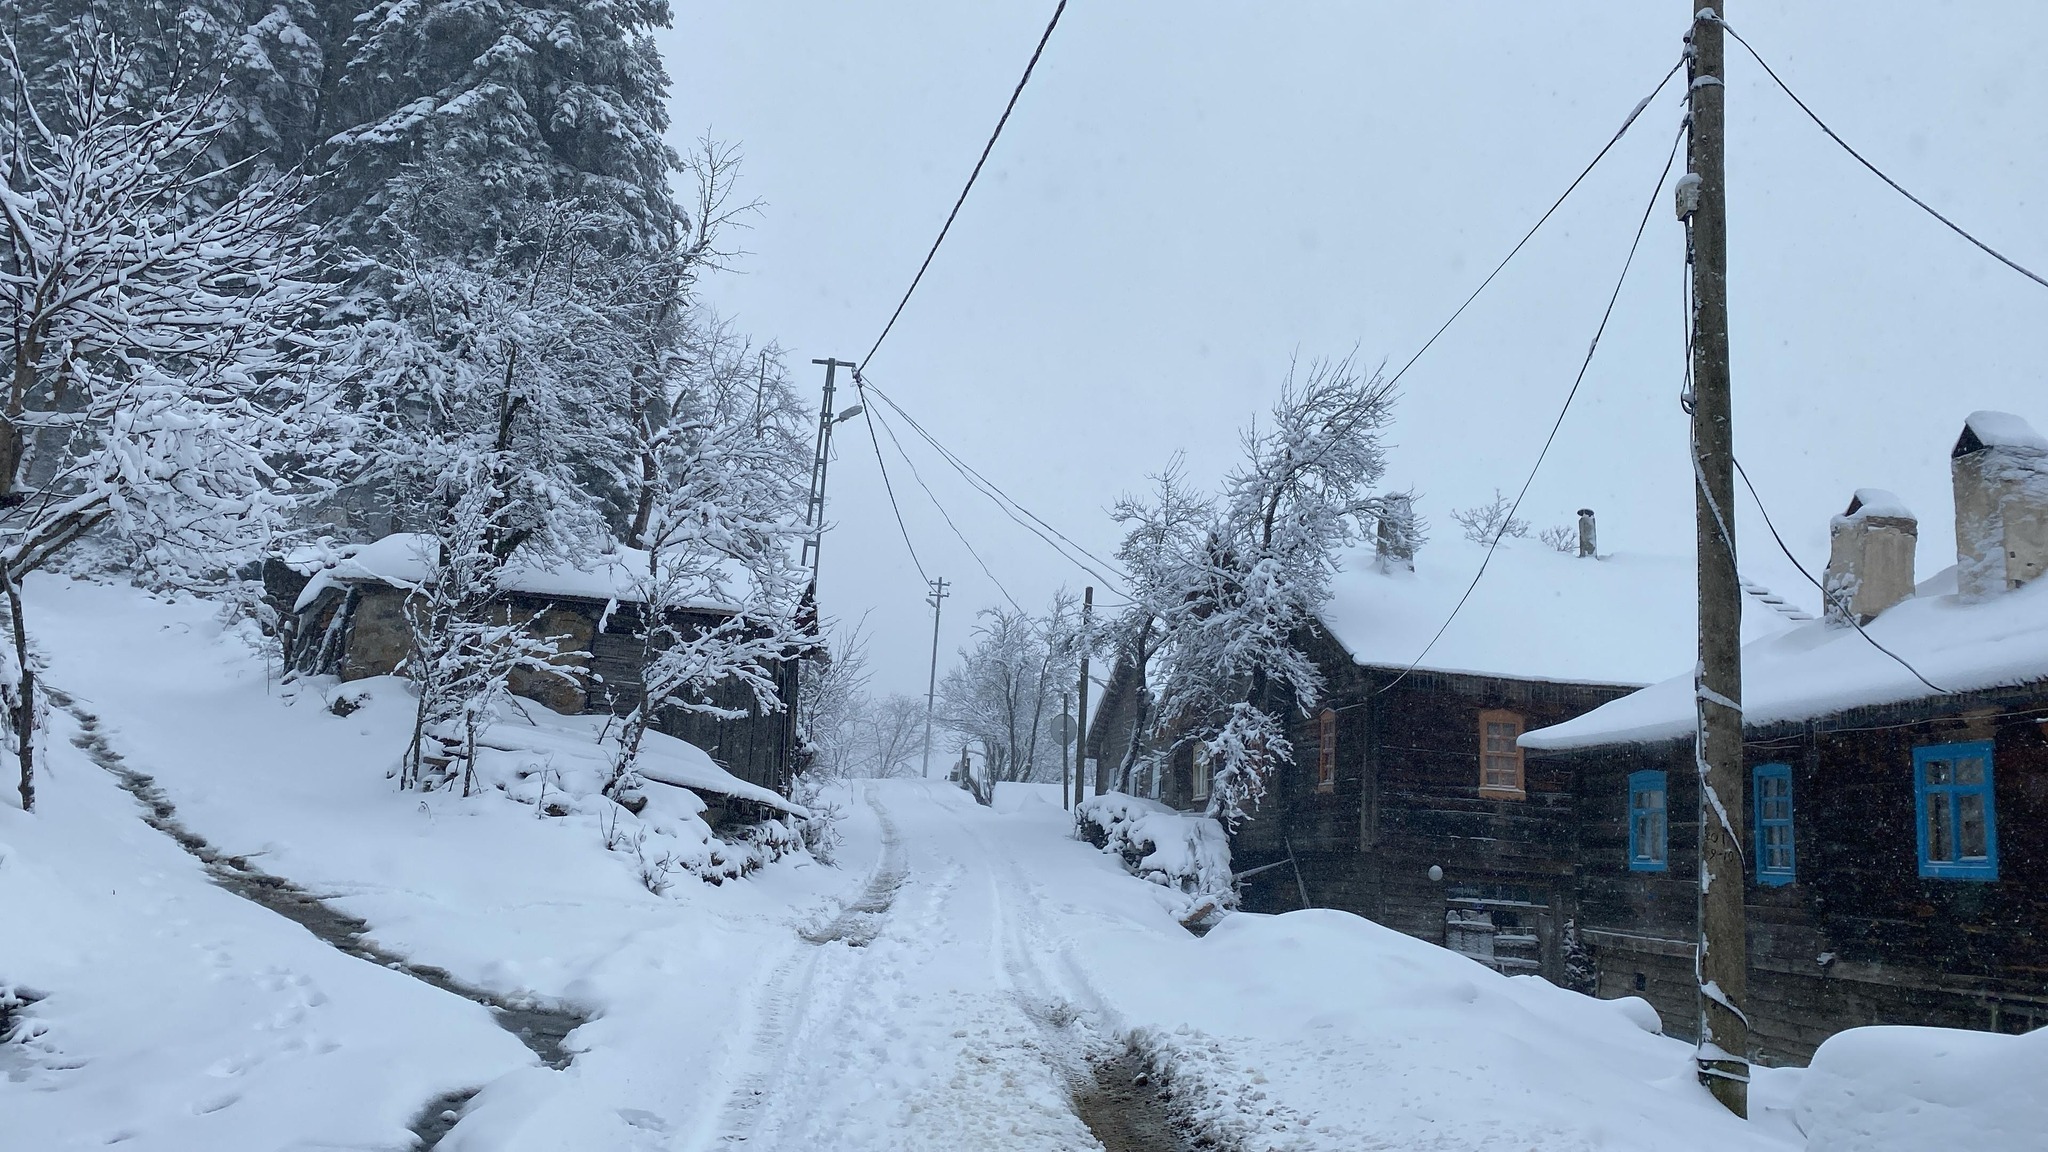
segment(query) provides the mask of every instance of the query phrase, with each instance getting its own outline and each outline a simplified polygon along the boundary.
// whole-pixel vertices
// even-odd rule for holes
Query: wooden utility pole
[[[1061,733],[1062,737],[1062,792],[1063,810],[1071,808],[1071,794],[1070,785],[1072,768],[1070,752],[1079,752],[1073,743],[1074,732],[1070,715],[1073,699],[1071,693],[1062,693]]]
[[[1699,645],[1696,756],[1700,787],[1699,835],[1698,1074],[1714,1096],[1734,1114],[1747,1117],[1749,1035],[1745,1011],[1747,965],[1740,643],[1741,601],[1734,536],[1734,487],[1727,290],[1724,142],[1725,129],[1724,34],[1720,11],[1686,0],[1693,20],[1689,39],[1689,165],[1680,190],[1680,212],[1689,210],[1689,249],[1694,297],[1690,439],[1695,474]]]
[[[939,628],[942,602],[949,594],[946,590],[947,581],[942,577],[930,580],[931,592],[928,601],[934,611],[934,621],[930,671],[928,682],[927,707],[921,776],[929,777],[929,762],[931,749],[936,678],[936,663],[939,646]]]
[[[1079,668],[1076,727],[1074,786],[1074,799],[1076,807],[1085,799],[1086,765],[1086,745],[1089,675],[1089,636],[1092,611],[1092,585],[1084,589],[1081,627],[1082,645]]]

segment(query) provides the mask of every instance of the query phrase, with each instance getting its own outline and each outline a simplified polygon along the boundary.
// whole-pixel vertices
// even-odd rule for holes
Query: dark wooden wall
[[[1745,878],[1751,960],[1749,1012],[1757,1055],[1771,1062],[1803,1062],[1826,1036],[1849,1026],[1890,1023],[2023,1031],[2048,1022],[2048,730],[2048,692],[2037,692],[1860,710],[1821,722],[1753,732],[1745,742],[1747,766],[1788,763],[1793,779],[1796,880],[1777,888],[1756,884],[1753,861]],[[1598,968],[1601,996],[1645,995],[1674,1035],[1694,1035],[1693,942],[1696,922],[1697,788],[1689,740],[1655,745],[1601,749],[1564,757],[1577,765],[1580,781],[1580,920]],[[1918,876],[1913,758],[1916,746],[1992,740],[1999,875],[1995,882]],[[1670,870],[1664,874],[1629,872],[1626,862],[1626,776],[1654,766],[1666,771],[1671,819]],[[1753,844],[1754,800],[1746,772],[1743,810]]]
[[[1536,970],[1563,981],[1562,937],[1575,873],[1575,808],[1569,764],[1526,758],[1522,798],[1481,794],[1481,712],[1503,709],[1522,718],[1524,731],[1561,722],[1634,690],[1630,686],[1563,683],[1488,676],[1357,665],[1333,639],[1319,629],[1302,640],[1326,678],[1325,699],[1308,715],[1294,715],[1295,762],[1276,777],[1261,811],[1234,836],[1234,857],[1239,871],[1293,855],[1293,863],[1248,879],[1243,895],[1245,908],[1278,912],[1302,906],[1302,889],[1311,905],[1354,912],[1422,939],[1446,944],[1447,914],[1492,926],[1502,944],[1496,962],[1505,970]],[[1318,718],[1325,705],[1338,712],[1335,784],[1317,789]]]

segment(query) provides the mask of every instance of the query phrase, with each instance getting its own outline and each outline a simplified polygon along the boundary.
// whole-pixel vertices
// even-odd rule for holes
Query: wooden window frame
[[[1320,793],[1334,792],[1336,786],[1338,719],[1336,709],[1326,708],[1318,716],[1318,746],[1316,784],[1316,791]]]
[[[1526,764],[1524,750],[1516,743],[1512,745],[1514,761],[1513,775],[1515,783],[1511,786],[1488,782],[1489,758],[1504,755],[1489,750],[1490,726],[1497,724],[1512,724],[1516,742],[1524,730],[1524,719],[1520,714],[1505,710],[1492,709],[1480,711],[1478,725],[1480,779],[1478,792],[1482,798],[1521,800],[1526,798]]]
[[[1998,880],[1998,851],[1994,791],[1993,742],[1988,740],[1915,747],[1913,757],[1918,875],[1923,878],[1987,881]],[[1962,856],[1962,812],[1964,799],[1980,800],[1985,854],[1981,857]],[[1953,765],[1971,759],[1982,760],[1982,781],[1971,783],[1949,782],[1928,783],[1929,764]],[[1955,847],[1954,859],[1930,859],[1930,806],[1938,804],[1946,811],[1947,836]]]
[[[1752,770],[1753,824],[1755,831],[1755,875],[1759,885],[1776,887],[1796,882],[1797,856],[1795,821],[1795,803],[1790,765],[1784,762],[1756,765]],[[1771,866],[1768,845],[1768,831],[1777,828],[1784,828],[1787,862],[1782,866]],[[1785,809],[1783,817],[1770,815],[1766,803],[1766,782],[1783,781]]]
[[[1190,802],[1207,802],[1213,789],[1213,765],[1206,753],[1201,747],[1197,746],[1191,753],[1190,764]]]
[[[1636,872],[1665,872],[1669,866],[1669,794],[1666,773],[1660,770],[1644,770],[1629,774],[1627,781],[1628,868]],[[1661,816],[1650,838],[1655,845],[1640,843],[1642,821],[1638,817],[1647,817],[1653,812]],[[1661,798],[1657,806],[1637,805],[1636,796],[1654,792]],[[1654,854],[1644,851],[1654,845]]]

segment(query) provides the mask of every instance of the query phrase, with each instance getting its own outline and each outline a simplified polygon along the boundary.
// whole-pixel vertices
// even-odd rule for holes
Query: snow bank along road
[[[282,689],[210,605],[53,580],[36,588],[50,679],[97,717],[96,740],[162,789],[192,833],[364,922],[375,953],[442,970],[500,1003],[568,1009],[589,1018],[566,1039],[567,1068],[549,1068],[473,1002],[325,945],[297,925],[209,884],[202,866],[151,827],[114,780],[68,743],[80,726],[59,712],[40,812],[0,807],[0,992],[27,991],[20,1041],[0,1046],[0,1147],[227,1151],[416,1147],[410,1126],[430,1102],[479,1089],[436,1146],[445,1152],[947,1149],[1097,1149],[1074,1104],[1092,1060],[1136,1049],[1180,1118],[1219,1147],[1257,1150],[1797,1148],[1772,1081],[1760,1085],[1761,1119],[1744,1125],[1720,1113],[1689,1077],[1686,1046],[1652,1033],[1642,1005],[1588,1001],[1529,978],[1511,978],[1338,912],[1232,917],[1199,941],[1177,927],[1166,894],[1075,839],[1053,790],[1006,786],[988,810],[954,789],[917,781],[860,782],[839,796],[846,839],[836,868],[793,857],[723,887],[685,882],[658,896],[640,884],[631,851],[606,851],[602,830],[580,817],[548,818],[505,795],[397,794],[383,774],[405,739],[364,712],[335,717],[317,680]]]

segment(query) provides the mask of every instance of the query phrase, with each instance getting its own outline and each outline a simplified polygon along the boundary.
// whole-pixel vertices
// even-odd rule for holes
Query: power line
[[[1948,695],[1949,691],[1934,684],[1901,656],[1887,648],[1868,633],[1845,601],[1837,595],[1830,594],[1823,584],[1812,575],[1791,551],[1776,528],[1755,487],[1736,458],[1735,466],[1780,550],[1801,574],[1821,592],[1824,608],[1831,604],[1839,609],[1838,615],[1852,625],[1860,635],[1876,649],[1896,662],[1924,685],[1937,694]]]
[[[922,479],[914,462],[904,450],[892,427],[879,412],[874,412],[874,418],[879,421],[918,485],[925,493],[946,523],[984,573],[1010,603],[1021,613],[1025,611],[983,560],[926,483]]]
[[[1832,140],[1860,164],[1914,204],[1954,232],[1990,256],[2043,287],[2048,287],[2048,279],[2013,260],[1970,233],[1910,191],[1867,159],[1837,133],[1795,92],[1745,39],[1724,21],[1720,21],[1723,30],[1740,44],[1763,69],[1772,81]]]
[[[902,313],[932,262],[999,138],[1039,60],[1066,6],[1066,0],[1059,1],[981,154],[919,269],[884,327],[862,362],[863,366],[870,362]]]
[[[863,405],[862,414],[868,429],[884,487],[903,541],[916,569],[923,580],[929,584],[930,579],[923,568],[908,532],[888,472],[875,432],[872,413]],[[855,378],[858,386],[859,377],[856,369]]]
[[[1385,384],[1390,389],[1399,382],[1407,373],[1498,276],[1632,127],[1642,113],[1685,64],[1682,59],[1664,75],[1653,89],[1635,105],[1616,132],[1482,281]],[[1362,411],[1333,436],[1304,467],[1314,467],[1366,414]]]
[[[870,391],[893,410],[976,490],[989,499],[1011,520],[1037,536],[1065,560],[1125,597],[1129,594],[1117,586],[1118,582],[1129,583],[1128,579],[1113,565],[1078,544],[1013,498],[939,441],[900,405],[857,371],[854,379],[864,398]],[[1101,567],[1117,575],[1114,579],[1068,552],[1067,546]]]
[[[1130,583],[1114,565],[1079,545],[1012,497],[945,446],[896,401],[866,379],[862,370],[871,360],[899,318],[944,239],[990,153],[1063,12],[1066,0],[1060,0],[1003,114],[939,234],[915,277],[860,367],[854,370],[855,382],[864,399],[870,390],[892,409],[975,489],[991,500],[1005,515],[1037,536],[1063,558],[1128,598],[1131,594],[1115,587],[1118,582],[1105,575],[1101,569],[1117,572],[1123,583]],[[1618,129],[1494,268],[1388,381],[1389,388],[1404,376],[1501,273],[1626,134],[1641,114],[1684,65],[1682,60],[1667,71],[1650,92],[1633,107]],[[1082,562],[1056,542],[1054,538],[1093,561],[1095,566]],[[895,514],[907,548],[911,545],[898,507]],[[889,488],[886,465],[882,466],[885,489]],[[882,457],[877,439],[874,445],[879,465]],[[871,440],[875,440],[872,420],[869,421]],[[1018,517],[1019,512],[1032,523]],[[892,508],[895,500],[891,489]],[[910,549],[915,563],[915,550]]]
[[[1417,669],[1460,613],[1486,572],[1501,540],[1546,457],[1583,382],[1625,282],[1650,218],[1676,157],[1685,129],[1681,125],[1636,230],[1616,283],[1572,385],[1533,464],[1506,516],[1494,534],[1480,567],[1448,616],[1416,659],[1389,683],[1375,691],[1376,695],[1389,691]]]

